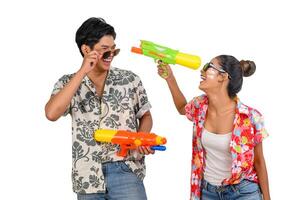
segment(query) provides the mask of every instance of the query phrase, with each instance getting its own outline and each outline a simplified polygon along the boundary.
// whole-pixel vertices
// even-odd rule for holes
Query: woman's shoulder
[[[191,103],[195,106],[197,107],[201,105],[206,104],[208,103],[208,99],[206,95],[204,94],[202,94],[202,95],[194,97],[190,102]]]
[[[261,112],[258,111],[258,110],[239,101],[238,104],[238,108],[240,113],[243,114],[247,115],[251,120],[253,123],[257,123],[263,120],[263,116],[262,116]]]

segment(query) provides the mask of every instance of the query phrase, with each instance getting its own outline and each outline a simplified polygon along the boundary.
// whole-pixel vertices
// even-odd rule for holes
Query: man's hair
[[[108,35],[112,36],[115,40],[116,34],[114,29],[115,28],[110,25],[106,23],[104,19],[100,18],[92,17],[83,22],[83,23],[78,29],[76,33],[76,37],[75,39],[80,52],[82,56],[84,56],[82,51],[81,50],[81,46],[84,44],[88,46],[92,49],[93,49],[94,45],[99,42],[99,41],[103,36]]]

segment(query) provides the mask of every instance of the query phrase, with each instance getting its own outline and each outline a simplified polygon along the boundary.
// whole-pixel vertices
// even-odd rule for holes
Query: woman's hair
[[[229,74],[231,78],[229,82],[227,90],[228,90],[228,95],[232,98],[236,97],[237,93],[241,90],[243,82],[243,77],[248,77],[254,74],[255,70],[256,70],[256,66],[254,62],[249,60],[243,60],[239,61],[234,57],[230,55],[220,55],[216,57],[216,58],[221,66],[223,70],[224,70]]]
[[[76,33],[76,37],[75,39],[78,47],[82,56],[84,56],[81,50],[81,46],[84,44],[89,46],[92,50],[96,43],[98,43],[101,38],[106,35],[111,35],[114,39],[116,38],[116,34],[114,28],[110,25],[106,23],[104,19],[92,17],[92,18],[87,19],[78,29]]]

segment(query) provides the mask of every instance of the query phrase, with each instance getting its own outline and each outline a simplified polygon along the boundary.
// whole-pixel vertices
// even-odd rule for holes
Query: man
[[[80,68],[76,73],[68,75],[64,75],[55,85],[50,99],[45,107],[46,117],[53,122],[63,115],[71,114],[72,118],[72,152],[73,162],[72,173],[73,189],[77,194],[78,200],[87,199],[99,200],[108,199],[141,200],[146,199],[146,193],[144,188],[143,179],[145,175],[145,170],[144,155],[154,153],[150,148],[142,147],[136,150],[131,150],[126,157],[120,157],[115,154],[119,149],[119,145],[113,145],[109,143],[99,143],[94,140],[93,136],[95,129],[117,129],[124,130],[150,132],[152,125],[152,119],[150,111],[151,106],[148,100],[145,90],[139,77],[130,71],[120,69],[111,67],[111,63],[113,59],[119,52],[114,42],[116,35],[113,27],[100,18],[88,18],[79,28],[76,33],[76,42],[83,57],[83,61]]]

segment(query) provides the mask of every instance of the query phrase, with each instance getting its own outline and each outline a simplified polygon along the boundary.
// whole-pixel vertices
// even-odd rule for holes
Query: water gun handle
[[[158,65],[163,71],[163,72],[160,76],[165,79],[169,76],[167,68],[167,64],[161,61],[162,60],[156,60],[158,61],[154,60],[158,63]]]
[[[117,155],[123,157],[127,156],[128,151],[131,149],[135,149],[138,147],[135,145],[130,145],[124,144],[126,145],[120,145],[120,148],[118,152],[117,151]]]
[[[154,59],[154,60],[163,71],[163,74],[160,76],[165,79],[166,78],[168,77],[168,73],[167,66],[166,67],[167,63],[164,63],[162,60],[158,59]],[[133,53],[142,54],[143,56],[143,50],[141,48],[133,47],[132,46],[131,50]]]
[[[121,157],[125,157],[127,155],[128,149],[127,150],[126,146],[122,146],[121,144],[120,149],[117,153],[117,155]]]

